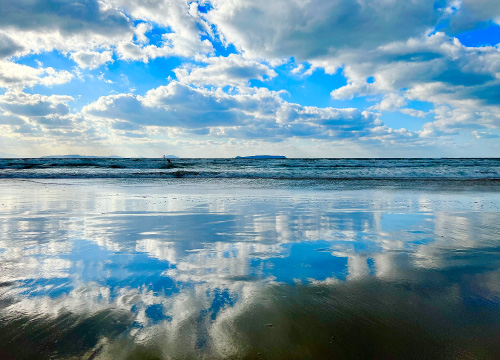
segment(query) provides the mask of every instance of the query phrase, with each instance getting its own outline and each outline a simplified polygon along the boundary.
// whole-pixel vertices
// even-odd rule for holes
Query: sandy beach
[[[67,179],[3,180],[0,198],[0,278],[0,347],[6,358],[60,358],[77,357],[102,359],[133,358],[373,358],[494,358],[500,356],[498,325],[500,321],[499,307],[500,189],[496,183],[457,189],[432,186],[411,188],[394,186],[334,186],[330,188],[239,183],[219,180],[194,181],[114,180]]]

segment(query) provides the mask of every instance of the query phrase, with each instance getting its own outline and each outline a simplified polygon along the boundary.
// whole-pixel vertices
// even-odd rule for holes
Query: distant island
[[[286,159],[286,156],[278,155],[255,155],[251,156],[236,156],[236,159]]]
[[[166,159],[179,159],[179,157],[175,155],[164,155],[163,158]]]

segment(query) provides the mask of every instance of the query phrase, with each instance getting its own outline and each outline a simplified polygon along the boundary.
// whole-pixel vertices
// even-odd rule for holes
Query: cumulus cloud
[[[1,34],[0,32],[0,59],[2,58],[6,58],[23,49],[23,47],[13,41],[11,37],[10,37],[5,34]]]
[[[369,56],[360,51],[347,52],[339,56],[349,65],[344,68],[344,73],[348,80],[348,84],[332,91],[331,96],[335,99],[347,99],[357,96],[384,94],[384,99],[372,108],[380,110],[393,111],[404,106],[407,99],[423,101],[431,103],[436,107],[446,107],[454,109],[454,121],[443,121],[444,117],[436,111],[436,118],[441,129],[446,124],[454,129],[480,126],[493,127],[499,126],[500,110],[497,93],[500,85],[500,53],[496,47],[473,48],[462,45],[458,40],[441,33],[436,34],[385,45],[370,52]],[[408,109],[402,111],[411,115],[426,116],[421,112]],[[371,77],[374,81],[368,82]]]
[[[451,30],[456,32],[470,29],[475,27],[482,22],[487,22],[491,20],[500,25],[500,3],[495,0],[462,0],[456,2],[455,7],[456,11],[455,16],[451,17],[450,26]]]
[[[70,72],[63,70],[57,71],[51,67],[43,68],[44,67],[35,68],[25,65],[17,64],[12,62],[0,60],[0,87],[22,89],[26,87],[31,87],[38,84],[49,86],[66,83],[70,81],[74,77]]]
[[[173,80],[169,85],[150,90],[145,96],[126,94],[105,96],[84,108],[84,114],[108,120],[114,130],[135,130],[137,125],[142,126],[176,127],[199,133],[201,128],[209,130],[200,132],[203,134],[233,138],[255,138],[281,140],[288,137],[305,137],[329,139],[357,138],[370,135],[372,129],[381,124],[374,114],[356,109],[343,109],[308,107],[286,102],[281,98],[279,93],[262,88],[255,88],[233,94],[226,93],[220,89],[211,89],[195,88]]]
[[[137,0],[113,0],[109,3],[116,7],[125,9],[133,18],[151,22],[169,30],[162,35],[162,42],[160,46],[154,45],[141,46],[148,42],[145,33],[150,30],[149,26],[140,24],[136,28],[138,44],[128,41],[123,42],[117,49],[118,53],[122,59],[147,61],[162,56],[194,57],[202,55],[212,54],[214,50],[211,42],[206,39],[202,39],[202,35],[206,34],[210,29],[205,22],[198,14],[196,1],[190,4],[184,0],[156,0],[145,3]]]
[[[5,19],[0,25],[0,86],[7,89],[6,97],[36,85],[50,86],[69,82],[74,76],[71,72],[42,66],[37,68],[16,63],[22,57],[56,50],[78,64],[72,71],[80,76],[80,69],[95,69],[114,61],[151,62],[158,58],[175,57],[181,62],[174,71],[177,80],[146,92],[131,81],[130,88],[138,88],[142,96],[118,93],[118,81],[112,85],[114,95],[104,96],[84,108],[84,114],[96,119],[95,123],[84,121],[90,129],[108,125],[113,133],[136,137],[145,136],[155,127],[174,129],[186,135],[252,139],[256,138],[279,141],[287,137],[322,139],[342,139],[347,138],[388,140],[414,138],[416,133],[393,130],[381,124],[377,117],[384,113],[397,111],[411,116],[430,119],[420,132],[421,138],[467,132],[475,139],[484,139],[500,125],[500,52],[498,47],[467,47],[451,36],[461,31],[490,25],[500,18],[500,6],[493,0],[398,1],[394,0],[366,1],[335,0],[328,2],[317,0],[304,1],[182,0],[78,0],[69,2],[33,0],[13,2],[0,0],[0,11]],[[333,100],[347,100],[362,96],[374,103],[359,109],[337,109],[325,107],[311,107],[285,102],[279,92],[248,87],[251,80],[265,81],[281,76],[271,86],[282,83],[286,92],[286,80],[277,65],[294,64],[287,74],[295,80],[311,75],[320,67],[328,75],[340,70],[348,82],[343,86],[329,89]],[[52,105],[40,106],[20,105],[11,99],[2,103],[1,124],[16,123],[20,131],[36,125],[40,129],[78,127],[75,113],[59,114]],[[426,102],[431,110],[425,112],[411,107],[413,101]],[[68,103],[60,102],[61,109]]]
[[[109,62],[113,62],[112,53],[111,51],[98,52],[92,51],[85,51],[81,50],[71,54],[71,58],[77,63],[79,67],[84,68],[94,69],[104,64]]]
[[[83,68],[94,68],[109,58],[107,51],[116,51],[119,58],[126,60],[148,61],[157,57],[168,56],[190,57],[214,53],[210,40],[200,38],[209,28],[194,10],[193,6],[182,0],[162,1],[151,2],[146,5],[139,1],[114,1],[80,0],[69,2],[35,0],[28,3],[22,2],[0,1],[0,9],[5,19],[0,26],[0,56],[22,55],[55,50],[76,53],[71,57]],[[153,25],[167,31],[163,34],[160,45],[150,44],[146,32],[153,30]],[[140,21],[134,28],[133,24],[134,20]]]
[[[160,57],[183,56],[188,57],[197,53],[195,49],[193,53],[188,52],[184,52],[184,50],[171,46],[167,43],[163,43],[161,46],[137,44],[129,41],[122,41],[116,48],[116,52],[121,60],[134,61],[141,61],[145,63]],[[212,51],[211,44],[205,48],[204,54]]]
[[[457,134],[461,130],[476,130],[486,128],[500,128],[500,120],[499,111],[494,111],[486,109],[482,111],[478,111],[473,107],[470,108],[466,107],[453,108],[448,106],[439,106],[434,110],[435,116],[435,120],[424,125],[421,135],[426,137],[444,134]]]
[[[208,65],[204,67],[188,67],[178,68],[174,70],[177,78],[180,82],[199,86],[208,85],[212,85],[220,87],[229,86],[243,86],[247,85],[249,80],[256,79],[263,81],[277,76],[277,73],[268,66],[258,61],[246,59],[239,55],[231,54],[227,57],[220,57],[208,58],[205,60]]]
[[[391,112],[398,111],[409,116],[422,118],[427,116],[429,114],[423,111],[410,108],[404,108],[407,104],[407,99],[399,93],[390,93],[385,95],[381,101],[373,106],[369,107],[368,110],[373,110],[382,112],[386,111]]]
[[[3,0],[0,3],[0,7],[3,17],[0,28],[13,28],[19,30],[39,30],[46,31],[55,30],[65,33],[95,32],[104,34],[121,32],[129,28],[129,21],[123,13],[115,8],[107,6],[105,2],[94,0],[59,1],[53,0],[13,1]]]
[[[342,61],[348,64],[343,71],[348,79],[348,85],[332,91],[332,97],[337,98],[347,98],[353,94],[362,95],[368,95],[385,91],[392,91],[410,87],[419,84],[441,83],[451,87],[467,87],[484,85],[494,80],[500,68],[500,54],[497,49],[492,47],[472,48],[464,46],[455,39],[449,37],[442,33],[438,33],[434,35],[410,39],[403,42],[387,44],[370,52],[368,56],[361,52],[347,52],[341,56]],[[374,81],[370,83],[366,82],[369,77],[373,77]]]
[[[466,47],[457,40],[441,32],[430,35],[440,20],[451,19],[450,29],[443,27],[443,32],[457,28],[471,28],[483,21],[495,20],[499,15],[498,5],[488,0],[476,2],[466,0],[442,2],[439,8],[434,1],[406,2],[384,1],[374,2],[337,0],[326,4],[320,1],[300,2],[253,2],[213,0],[213,10],[208,12],[207,18],[217,29],[226,42],[233,44],[247,56],[271,58],[293,57],[297,60],[307,62],[312,66],[304,75],[309,75],[317,68],[324,68],[326,73],[333,73],[342,68],[348,84],[330,92],[333,99],[349,99],[360,96],[382,96],[383,100],[370,109],[381,111],[400,111],[411,116],[424,117],[429,114],[418,110],[404,107],[408,100],[418,100],[432,103],[435,107],[447,106],[452,108],[462,121],[443,121],[444,117],[437,113],[435,125],[428,125],[426,129],[450,126],[447,132],[476,127],[496,127],[500,115],[497,96],[500,77],[500,53],[497,47]],[[299,65],[292,73],[300,73],[305,68]],[[468,111],[477,115],[467,116]]]
[[[276,58],[295,56],[299,60],[310,60],[332,55],[343,49],[356,48],[370,49],[389,42],[399,41],[424,33],[435,26],[437,20],[442,14],[441,9],[435,9],[435,0],[411,1],[397,1],[391,0],[365,1],[336,0],[327,2],[319,0],[303,1],[290,1],[280,0],[271,2],[263,0],[249,2],[242,0],[212,0],[213,9],[207,15],[208,20],[215,25],[226,41],[233,44],[246,53],[257,56]]]
[[[51,114],[65,115],[69,113],[69,107],[66,102],[72,101],[73,97],[55,95],[49,96],[45,96],[38,94],[28,94],[21,92],[8,92],[5,94],[0,96],[0,105],[3,109],[8,111],[13,114],[25,116],[43,116]]]
[[[20,56],[32,53],[56,49],[60,51],[69,51],[82,50],[102,46],[111,46],[119,40],[133,35],[131,23],[121,10],[111,7],[105,1],[89,0],[63,1],[45,1],[41,0],[27,1],[15,1],[1,0],[0,5],[0,11],[3,19],[0,25],[0,37],[8,37],[15,46],[8,46],[10,56],[14,54]]]
[[[25,124],[25,121],[20,117],[9,113],[7,112],[3,111],[1,112],[0,113],[0,125],[21,125]]]
[[[28,94],[21,91],[9,91],[0,96],[0,124],[8,127],[3,129],[3,136],[10,137],[20,136],[24,139],[35,138],[42,138],[46,141],[54,141],[61,145],[70,143],[74,145],[83,142],[97,141],[103,138],[99,131],[85,120],[81,114],[71,113],[68,103],[74,100],[71,96],[55,95],[48,96],[37,94]]]
[[[271,116],[276,107],[269,107],[279,101],[279,95],[266,89],[258,89],[255,94],[237,95],[230,95],[220,90],[211,90],[195,88],[174,81],[167,85],[148,91],[145,96],[137,96],[130,94],[121,94],[102,97],[97,101],[87,106],[82,110],[86,113],[110,119],[120,119],[146,126],[166,126],[190,128],[244,124],[244,122],[259,117]]]
[[[421,110],[418,110],[410,108],[402,108],[398,110],[401,112],[401,113],[409,115],[413,117],[422,118],[426,117],[429,113]]]
[[[472,134],[478,139],[495,139],[500,138],[500,135],[491,133],[475,131],[472,131]]]
[[[401,95],[392,93],[393,94],[388,94],[384,96],[383,100],[374,106],[371,108],[375,110],[386,111],[393,111],[397,110],[406,105],[406,99],[402,96]]]

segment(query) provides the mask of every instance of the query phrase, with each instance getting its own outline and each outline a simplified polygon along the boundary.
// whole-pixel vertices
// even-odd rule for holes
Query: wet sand
[[[500,187],[497,183],[411,186],[348,182],[334,185],[305,187],[273,182],[248,184],[227,181],[171,181],[87,180],[1,180],[0,187],[0,346],[2,357],[16,359],[81,357],[99,359],[203,358],[324,359],[376,358],[491,359],[500,358]]]

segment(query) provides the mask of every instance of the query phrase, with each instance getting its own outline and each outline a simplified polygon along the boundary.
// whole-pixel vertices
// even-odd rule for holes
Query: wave
[[[307,180],[387,180],[391,179],[406,180],[500,180],[500,159],[272,159],[268,160],[248,159],[176,159],[169,162],[162,159],[127,159],[105,158],[79,159],[0,159],[0,178],[154,178],[201,178]]]

